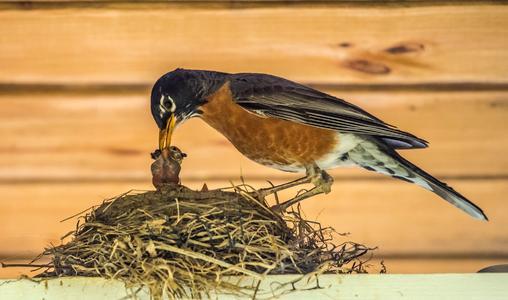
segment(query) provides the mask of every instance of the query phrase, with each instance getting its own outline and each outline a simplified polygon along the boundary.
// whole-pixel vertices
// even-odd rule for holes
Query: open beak
[[[160,130],[159,135],[159,150],[163,150],[170,147],[171,143],[171,139],[174,128],[175,127],[176,119],[173,113],[171,113],[171,115],[167,122],[165,129]]]

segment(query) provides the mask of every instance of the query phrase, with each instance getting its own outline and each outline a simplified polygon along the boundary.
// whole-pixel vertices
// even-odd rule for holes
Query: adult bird
[[[354,165],[415,184],[433,192],[470,215],[478,219],[487,220],[486,216],[479,207],[451,188],[399,155],[397,149],[427,148],[426,141],[390,125],[353,104],[303,85],[278,77],[266,74],[248,73],[231,74],[212,71],[177,69],[162,76],[153,87],[151,95],[151,112],[160,130],[159,145],[161,149],[169,147],[173,129],[192,117],[199,117],[226,137],[243,155],[263,165],[290,172],[306,172],[306,177],[269,189],[273,192],[303,183],[314,183],[314,188],[280,205],[279,209],[283,209],[312,195],[329,192],[333,179],[324,171],[339,166]]]

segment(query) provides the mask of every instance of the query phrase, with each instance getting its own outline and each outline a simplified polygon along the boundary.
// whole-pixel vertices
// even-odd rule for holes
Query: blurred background
[[[270,73],[309,85],[358,105],[389,123],[430,141],[430,149],[405,151],[403,155],[452,186],[484,209],[491,222],[478,222],[420,187],[359,170],[345,169],[333,171],[335,182],[332,193],[302,202],[308,218],[350,233],[351,240],[379,247],[376,257],[384,259],[389,273],[474,272],[485,266],[508,262],[508,133],[508,7],[497,1],[391,1],[383,5],[370,1],[284,1],[150,2],[0,1],[0,262],[26,262],[75,227],[75,220],[59,221],[131,189],[151,189],[150,154],[157,146],[158,131],[149,112],[150,87],[161,74],[179,67],[236,72],[257,72]],[[197,118],[186,123],[176,133],[174,143],[189,155],[183,166],[183,184],[197,188],[205,182],[211,187],[228,186],[243,176],[249,184],[259,187],[292,179],[298,176],[260,166],[241,156],[227,140]],[[0,277],[15,276],[28,270],[0,269]]]

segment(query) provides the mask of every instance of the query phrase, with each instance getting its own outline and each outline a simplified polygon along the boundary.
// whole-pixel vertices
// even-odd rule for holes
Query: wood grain
[[[147,94],[111,95],[49,95],[24,94],[19,95],[0,95],[0,133],[2,140],[0,147],[0,180],[4,182],[17,181],[58,181],[145,180],[150,177],[149,168],[150,161],[149,154],[157,145],[158,131],[149,111]],[[430,148],[422,150],[402,151],[403,155],[439,177],[506,177],[508,167],[508,158],[505,154],[508,150],[507,134],[505,128],[508,111],[508,92],[449,93],[394,92],[384,93],[326,91],[357,104],[388,122],[430,141]],[[181,126],[175,133],[174,143],[190,155],[184,162],[183,177],[189,179],[236,179],[242,174],[247,178],[261,178],[265,179],[286,178],[293,175],[258,165],[244,158],[224,137],[196,118]],[[336,177],[357,177],[374,176],[370,172],[342,169],[333,172]]]
[[[369,245],[379,247],[378,253],[379,257],[412,259],[445,258],[507,259],[508,255],[508,243],[504,230],[508,224],[506,214],[508,203],[502,196],[508,194],[508,185],[506,180],[481,180],[467,181],[455,180],[447,182],[483,208],[491,222],[482,222],[471,218],[431,193],[418,187],[401,181],[339,180],[333,186],[330,194],[303,201],[302,208],[309,220],[318,220],[325,226],[332,226],[339,232],[350,232],[349,239]],[[61,223],[59,221],[100,203],[104,200],[132,189],[151,189],[150,181],[142,182],[97,183],[11,184],[0,184],[0,219],[3,223],[0,227],[0,257],[9,258],[21,258],[32,257],[51,243],[58,244],[60,237],[75,227],[75,219]],[[210,188],[229,186],[227,181],[206,181]],[[200,188],[203,181],[183,182],[192,188]],[[253,186],[262,187],[268,185],[261,181],[248,181]],[[284,199],[293,195],[297,191],[289,191],[279,195]]]
[[[327,299],[353,300],[360,299],[426,300],[431,299],[476,299],[505,300],[507,292],[506,282],[508,278],[508,274],[421,274],[409,275],[387,274],[324,274],[319,276],[319,285],[314,277],[302,279],[300,274],[291,275],[269,275],[261,281],[256,290],[256,296],[264,298],[275,298],[284,300]],[[35,299],[74,299],[83,298],[83,294],[92,299],[104,300],[113,299],[126,299],[135,297],[140,300],[148,300],[152,298],[147,288],[137,289],[134,294],[133,289],[127,289],[124,282],[117,280],[107,280],[103,278],[77,277],[48,278],[40,282],[26,278],[19,280],[0,280],[0,292],[5,298],[14,300]],[[209,293],[211,298],[218,298],[227,300],[241,298],[237,294],[216,292],[212,290]],[[250,286],[254,285],[253,280],[232,276],[227,280],[236,284],[241,279],[241,283]],[[283,284],[294,282],[296,284]]]
[[[161,5],[170,5],[183,4],[194,7],[201,4],[213,7],[214,4],[222,4],[226,7],[236,5],[243,8],[243,5],[249,5],[263,7],[270,6],[271,4],[280,5],[303,5],[350,6],[422,6],[434,6],[459,5],[484,4],[489,5],[495,3],[503,3],[503,0],[471,0],[466,3],[460,0],[387,0],[382,3],[372,0],[215,0],[211,1],[195,0],[171,0],[167,1],[161,0],[139,1],[119,0],[92,0],[88,1],[76,0],[32,0],[28,1],[16,0],[0,0],[0,3],[12,4],[13,6],[17,5],[21,8],[31,5],[38,7],[48,6],[53,7],[57,6],[62,7],[74,6],[87,7],[94,7],[95,4],[100,4],[117,7],[119,6],[128,5],[143,7],[151,7]]]
[[[138,10],[128,7],[53,7],[50,14],[46,9],[0,9],[0,64],[3,70],[0,74],[0,82],[17,83],[151,83],[163,73],[177,67],[212,69],[236,72],[244,71],[272,73],[300,81],[324,83],[477,83],[488,82],[506,85],[508,76],[508,52],[503,50],[508,48],[508,6],[500,5],[474,5],[399,7],[384,6],[374,7],[312,7],[308,6],[234,9],[221,7],[146,6]]]
[[[352,234],[350,239],[380,248],[377,258],[384,258],[391,273],[440,272],[473,272],[488,265],[507,262],[508,242],[506,236],[508,203],[504,199],[508,192],[508,135],[506,131],[508,107],[508,6],[496,1],[390,1],[388,5],[364,1],[345,1],[315,4],[308,1],[297,1],[288,6],[286,1],[198,3],[147,3],[123,1],[57,1],[0,3],[0,239],[0,261],[31,258],[74,227],[74,220],[62,223],[58,221],[131,188],[150,189],[149,154],[157,145],[157,130],[149,112],[148,96],[151,85],[160,75],[177,67],[220,70],[230,72],[257,72],[270,73],[312,85],[360,106],[384,120],[430,141],[430,148],[416,151],[402,151],[403,155],[451,185],[484,209],[491,220],[488,224],[475,221],[429,192],[412,185],[359,170],[338,170],[332,172],[336,180],[332,194],[303,202],[303,208],[308,217]],[[199,120],[191,120],[176,132],[174,142],[190,155],[184,162],[183,182],[197,189],[205,180],[210,187],[227,186],[242,175],[253,185],[262,186],[267,179],[279,182],[298,176],[260,166],[242,157],[226,139]],[[10,271],[0,269],[0,277],[12,276],[18,269]]]

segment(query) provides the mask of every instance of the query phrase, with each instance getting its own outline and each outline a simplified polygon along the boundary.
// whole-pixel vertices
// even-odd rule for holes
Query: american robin
[[[162,76],[153,87],[151,95],[151,112],[160,130],[159,147],[163,149],[169,146],[174,128],[193,117],[199,117],[226,137],[243,155],[263,165],[290,172],[306,172],[306,177],[272,188],[272,192],[304,183],[313,183],[315,188],[282,204],[280,208],[284,209],[295,203],[315,194],[329,192],[333,179],[324,171],[336,167],[353,165],[415,184],[433,192],[475,218],[487,220],[486,216],[479,207],[451,188],[399,155],[396,150],[403,149],[426,148],[428,143],[424,140],[388,124],[353,104],[303,85],[278,77],[266,74],[248,73],[231,74],[212,71],[177,69]]]

